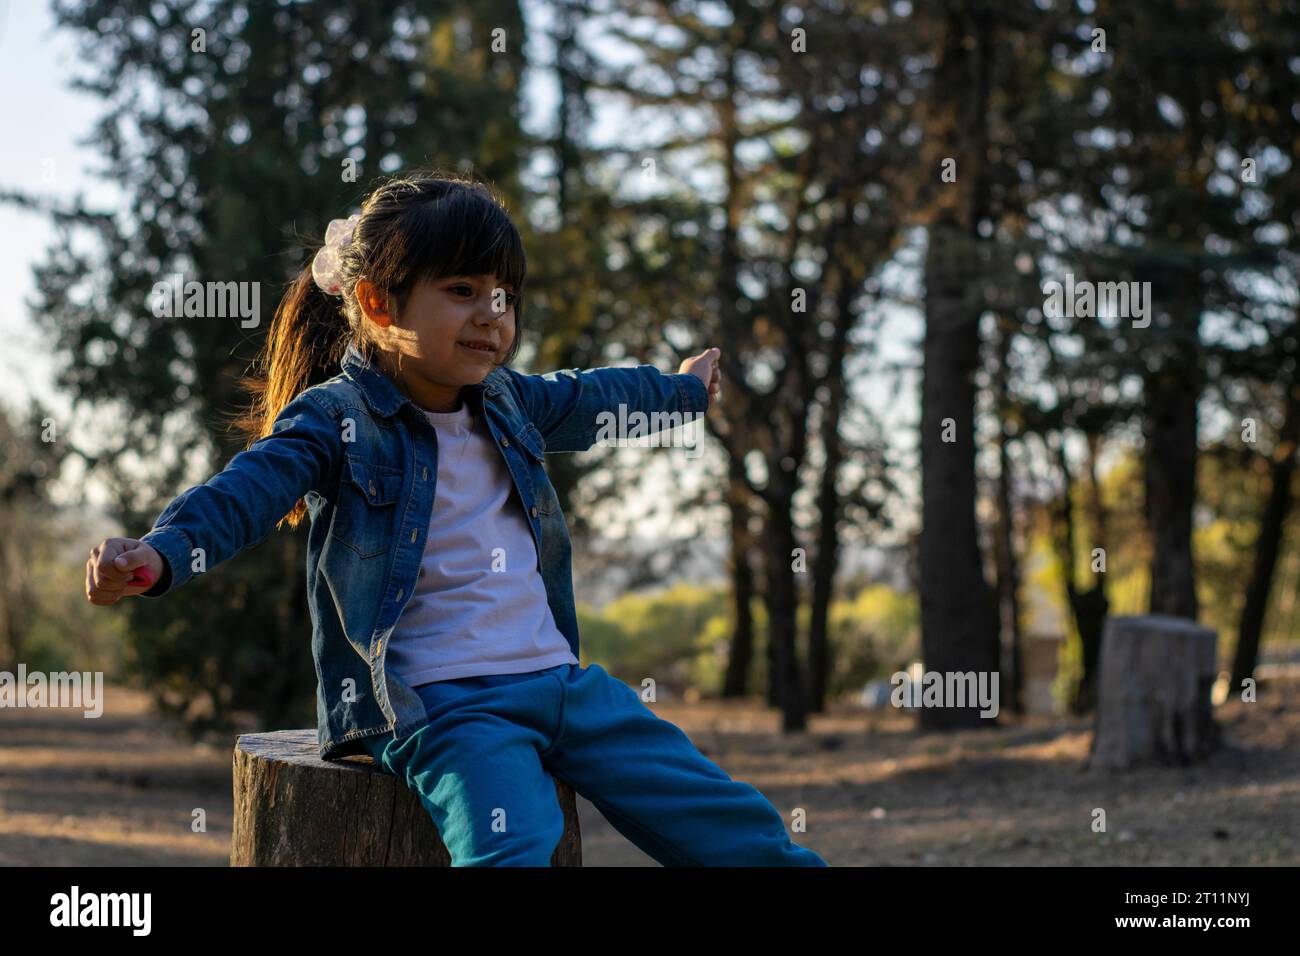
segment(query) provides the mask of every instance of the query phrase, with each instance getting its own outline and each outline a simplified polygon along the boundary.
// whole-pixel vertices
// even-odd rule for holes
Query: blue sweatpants
[[[652,713],[633,689],[598,666],[563,664],[539,671],[438,681],[417,687],[430,723],[403,738],[373,737],[364,741],[379,767],[398,776],[422,799],[455,865],[548,866],[565,824],[552,777],[566,783],[592,803],[627,839],[664,866],[827,866],[818,855],[791,842],[779,811],[753,786],[734,780],[700,753],[681,729]]]

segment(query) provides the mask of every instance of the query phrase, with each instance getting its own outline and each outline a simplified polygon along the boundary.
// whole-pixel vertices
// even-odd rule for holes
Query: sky
[[[66,78],[75,59],[75,48],[68,38],[54,33],[52,15],[45,0],[16,3],[0,0],[0,88],[6,92],[0,99],[0,190],[35,190],[57,197],[70,198],[80,191],[93,201],[112,202],[116,191],[86,174],[87,154],[77,146],[77,138],[90,129],[98,113],[95,99],[66,90]],[[53,389],[54,365],[42,339],[43,331],[24,303],[34,292],[32,269],[55,238],[54,228],[45,216],[0,203],[0,343],[0,374],[6,383],[5,400],[12,407],[25,407],[28,396],[37,396],[59,412],[67,412],[71,404]]]

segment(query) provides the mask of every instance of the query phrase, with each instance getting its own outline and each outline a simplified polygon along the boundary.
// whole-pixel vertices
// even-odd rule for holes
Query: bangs
[[[491,197],[475,189],[455,189],[443,198],[413,203],[396,216],[394,242],[385,243],[383,258],[373,263],[370,271],[376,283],[401,296],[422,279],[432,281],[451,276],[495,275],[502,284],[513,286],[516,294],[521,294],[526,274],[526,262],[521,237],[505,210]]]

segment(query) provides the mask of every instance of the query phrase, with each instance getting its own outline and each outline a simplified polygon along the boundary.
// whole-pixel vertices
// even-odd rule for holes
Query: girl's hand
[[[707,387],[710,403],[710,407],[720,399],[721,376],[718,360],[721,350],[715,347],[706,350],[698,355],[684,361],[679,369],[679,374],[686,373],[692,374],[699,378]]]
[[[164,559],[152,546],[136,539],[116,537],[106,539],[92,550],[86,569],[86,594],[89,602],[98,605],[113,605],[123,597],[137,595],[148,590],[160,579],[165,567]],[[136,570],[143,567],[151,570],[153,583],[146,585],[128,585]]]

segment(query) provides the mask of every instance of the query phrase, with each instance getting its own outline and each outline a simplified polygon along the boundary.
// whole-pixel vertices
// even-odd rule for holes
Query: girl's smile
[[[418,282],[409,292],[397,313],[390,311],[394,303],[370,282],[358,281],[355,292],[362,311],[372,325],[372,331],[380,346],[379,364],[392,377],[402,392],[428,411],[451,411],[459,407],[461,388],[480,383],[514,343],[516,294],[493,275],[446,277]]]
[[[475,355],[476,358],[484,359],[489,358],[494,358],[497,351],[495,344],[488,340],[482,339],[475,339],[457,343]]]

